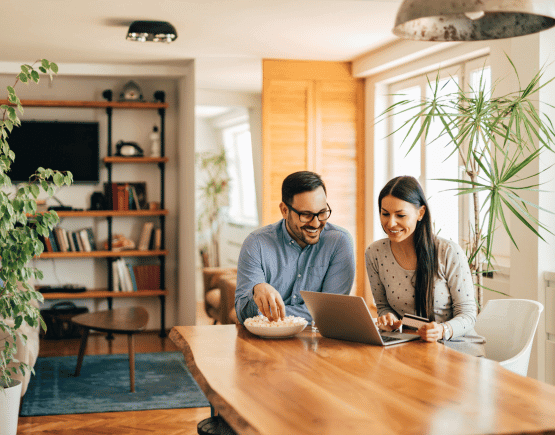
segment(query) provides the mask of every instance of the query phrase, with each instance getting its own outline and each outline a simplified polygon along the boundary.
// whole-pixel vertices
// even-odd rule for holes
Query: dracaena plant
[[[21,331],[22,324],[26,323],[35,328],[41,326],[46,329],[38,308],[38,302],[43,302],[43,296],[28,283],[43,277],[41,271],[31,266],[30,261],[43,252],[44,247],[39,237],[47,236],[59,219],[55,211],[37,214],[36,200],[43,190],[51,197],[59,186],[71,184],[73,180],[72,173],[38,168],[35,174],[31,176],[28,182],[12,187],[10,176],[10,168],[16,156],[9,146],[10,134],[14,128],[20,128],[21,123],[18,116],[23,114],[23,107],[13,88],[19,83],[39,83],[41,74],[48,74],[51,80],[58,70],[57,64],[43,59],[32,65],[23,64],[13,86],[7,86],[7,103],[0,105],[0,252],[1,259],[0,278],[2,282],[0,286],[0,389],[11,385],[14,373],[22,373],[33,368],[15,358],[17,350],[17,337],[24,345],[28,339]],[[20,159],[26,158],[21,154]]]
[[[466,247],[470,268],[475,277],[477,306],[482,307],[484,286],[483,277],[486,272],[492,271],[494,260],[492,249],[496,230],[503,227],[514,245],[518,247],[508,224],[509,215],[514,215],[536,236],[543,240],[538,228],[551,232],[532,213],[532,208],[541,208],[520,196],[525,191],[538,190],[537,177],[539,173],[530,174],[529,167],[545,152],[552,152],[555,135],[552,123],[548,116],[540,114],[535,107],[540,89],[553,80],[543,80],[545,69],[541,69],[527,85],[521,86],[516,67],[507,55],[519,85],[518,90],[501,96],[496,96],[495,83],[490,90],[482,71],[478,86],[465,92],[458,83],[455,91],[445,94],[438,71],[435,81],[428,81],[431,96],[418,101],[403,99],[388,108],[381,116],[403,112],[414,113],[397,131],[404,128],[408,131],[404,139],[410,150],[423,139],[431,148],[439,138],[448,138],[446,147],[451,147],[450,154],[456,153],[464,170],[463,178],[439,179],[453,183],[457,195],[471,195],[473,212],[469,219],[470,236]],[[440,126],[436,137],[429,137],[432,124]]]
[[[227,159],[225,149],[215,152],[210,152],[198,153],[196,157],[201,170],[206,172],[207,177],[205,182],[200,188],[203,201],[203,208],[198,218],[198,232],[206,230],[210,233],[210,242],[206,243],[201,250],[201,252],[207,251],[212,266],[218,266],[218,244],[220,228],[221,213],[222,207],[227,206],[229,201],[229,178],[227,170]]]

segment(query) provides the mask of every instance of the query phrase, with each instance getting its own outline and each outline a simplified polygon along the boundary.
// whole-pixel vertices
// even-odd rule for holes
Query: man
[[[354,280],[355,262],[352,238],[346,230],[327,222],[332,212],[327,202],[325,185],[319,175],[308,171],[299,171],[286,177],[282,185],[282,201],[279,206],[283,217],[281,221],[256,230],[249,235],[243,243],[238,262],[237,285],[235,296],[235,304],[238,320],[242,323],[248,318],[263,314],[270,320],[278,320],[290,315],[304,317],[310,322],[312,319],[300,294],[301,290],[346,294],[350,291]]]

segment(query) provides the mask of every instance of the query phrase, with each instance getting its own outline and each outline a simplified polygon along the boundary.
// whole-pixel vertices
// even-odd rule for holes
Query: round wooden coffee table
[[[135,392],[135,389],[134,334],[141,332],[145,329],[149,318],[148,313],[145,309],[138,307],[131,307],[81,314],[73,317],[72,322],[83,328],[83,333],[80,346],[77,364],[75,372],[75,376],[79,376],[86,349],[90,329],[108,333],[128,334],[129,367],[130,369],[130,391]]]

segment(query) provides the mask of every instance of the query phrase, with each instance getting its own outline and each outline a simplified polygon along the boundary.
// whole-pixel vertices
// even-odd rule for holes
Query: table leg
[[[78,356],[77,365],[76,367],[74,376],[77,377],[80,375],[80,372],[87,345],[87,342],[90,330],[87,328],[82,328],[82,337],[79,351]]]
[[[133,334],[128,334],[129,361],[130,377],[130,390],[131,392],[135,392],[135,363],[134,342],[134,338]]]

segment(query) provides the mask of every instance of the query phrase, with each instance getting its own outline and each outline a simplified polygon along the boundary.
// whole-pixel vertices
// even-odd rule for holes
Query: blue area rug
[[[32,377],[22,403],[21,416],[53,415],[182,408],[207,407],[209,403],[186,367],[183,356],[180,352],[141,353],[135,355],[135,393],[130,392],[128,355],[85,355],[79,377],[73,377],[78,356],[46,357],[39,358],[34,368],[36,374]]]

